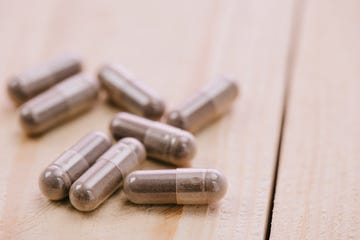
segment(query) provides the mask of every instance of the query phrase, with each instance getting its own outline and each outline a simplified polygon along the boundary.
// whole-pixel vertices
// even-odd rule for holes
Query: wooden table
[[[0,239],[231,239],[360,239],[360,0],[272,0],[238,1],[234,0],[164,1],[85,1],[35,0],[31,1],[1,0],[0,5],[0,120],[1,124],[0,153]],[[64,52],[78,52],[83,58],[87,72],[94,74],[101,64],[111,62],[123,64],[163,96],[171,109],[193,93],[217,73],[226,72],[236,76],[241,86],[241,95],[230,113],[197,135],[198,153],[193,162],[194,167],[216,168],[225,173],[230,184],[226,198],[213,206],[138,206],[127,202],[122,190],[117,192],[97,210],[89,214],[81,213],[72,208],[68,201],[50,202],[41,195],[37,183],[39,174],[44,167],[83,135],[92,130],[107,130],[110,119],[118,110],[102,101],[90,112],[35,139],[25,137],[18,123],[18,112],[5,93],[6,79],[13,74]],[[141,168],[152,169],[169,167],[148,160]]]

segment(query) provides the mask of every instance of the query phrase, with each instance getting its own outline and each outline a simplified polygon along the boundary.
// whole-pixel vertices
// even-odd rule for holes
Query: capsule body
[[[147,151],[147,156],[169,163],[179,166],[185,166],[189,164],[196,152],[196,144],[193,135],[188,132],[182,130],[162,123],[153,121],[130,114],[126,113],[118,113],[111,122],[110,130],[116,140],[125,137],[134,137],[143,143]]]
[[[127,197],[131,202],[139,204],[210,204],[218,201],[223,198],[227,190],[227,181],[223,174],[214,169],[205,169],[183,168],[182,169],[156,170],[148,170],[136,171],[128,175],[124,183],[124,191]]]
[[[80,60],[76,57],[68,55],[65,55],[38,66],[30,69],[10,79],[8,83],[8,91],[9,95],[15,103],[20,104],[26,101],[35,96],[59,82],[81,71],[81,64]]]
[[[42,172],[39,179],[39,187],[43,194],[50,200],[60,200],[67,197],[72,183],[82,175],[104,152],[110,148],[111,144],[111,140],[107,134],[96,131],[88,134],[82,138],[74,145],[63,153]]]
[[[20,111],[20,120],[23,128],[28,135],[37,135],[80,113],[92,107],[96,101],[99,87],[97,81],[91,77],[85,74],[78,74],[58,84],[27,102],[22,107]]]
[[[122,182],[126,175],[135,169],[139,164],[145,160],[146,154],[144,146],[137,140],[133,138],[124,138],[113,146],[98,159],[96,163],[77,180],[72,186],[70,190],[70,201],[73,206],[80,211],[91,211],[95,209],[115,191],[121,186]]]
[[[167,123],[174,126],[187,130],[191,132],[196,132],[226,112],[237,97],[239,91],[236,82],[229,78],[222,76],[211,82],[198,93],[185,102],[178,110],[171,111],[167,116]]]
[[[100,70],[98,76],[101,83],[104,88],[107,92],[111,101],[120,107],[121,107],[130,112],[150,119],[157,120],[162,116],[165,110],[165,105],[163,100],[152,90],[139,81],[130,73],[125,70],[122,66],[118,65],[104,65]]]

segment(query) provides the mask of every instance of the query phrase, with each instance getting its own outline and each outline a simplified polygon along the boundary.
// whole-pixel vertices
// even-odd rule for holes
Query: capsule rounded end
[[[27,134],[32,135],[38,134],[38,124],[32,112],[30,106],[29,108],[26,104],[21,108],[20,113],[20,121],[21,125]]]
[[[104,144],[105,144],[107,148],[110,148],[112,144],[112,141],[109,135],[101,131],[95,131],[91,133],[95,135],[95,136],[99,136],[100,137],[104,140]]]
[[[187,130],[186,126],[185,121],[180,112],[178,111],[171,111],[166,117],[166,123],[173,126],[178,128]]]
[[[146,155],[146,151],[144,145],[138,140],[134,138],[130,137],[126,137],[121,140],[121,142],[128,145],[133,148],[133,150],[136,154],[138,156],[139,162],[141,162],[145,161]]]
[[[79,183],[75,182],[71,187],[69,195],[70,201],[73,207],[80,211],[85,212],[91,211],[95,210],[99,203],[98,202],[94,194],[90,188],[86,187],[83,183]]]
[[[53,200],[60,200],[65,198],[68,194],[71,185],[71,181],[68,175],[65,171],[60,168],[56,166],[50,166],[44,170],[41,174],[39,180],[39,186],[41,191],[48,199]]]
[[[228,184],[226,178],[223,174],[216,170],[212,169],[213,170],[208,170],[205,177],[205,185],[206,191],[208,195],[208,203],[213,203],[217,202],[222,199],[225,195],[227,191]]]
[[[146,131],[148,127],[142,122],[147,121],[149,120],[142,118],[141,118],[135,115],[124,112],[120,112],[113,118],[110,124],[110,131],[113,137],[117,140],[121,139],[125,137],[133,137],[137,139],[144,139]]]
[[[154,120],[156,120],[160,119],[163,115],[165,111],[165,105],[163,101],[159,99],[154,99],[148,103],[144,108],[144,117]]]
[[[63,56],[66,57],[71,61],[73,62],[73,69],[74,69],[73,71],[74,73],[81,72],[83,69],[82,59],[80,54],[76,52],[71,52],[73,53],[67,53],[67,54]]]
[[[18,77],[14,77],[10,79],[7,85],[7,90],[8,94],[10,97],[15,103],[15,104],[19,105],[24,102],[28,99],[28,97],[24,91],[21,85],[20,80]]]
[[[105,86],[106,84],[105,76],[108,71],[111,71],[111,67],[112,68],[111,64],[103,64],[98,68],[97,73],[97,77],[102,86]]]
[[[196,153],[196,145],[194,136],[192,134],[185,132],[185,133],[180,135],[176,137],[172,144],[171,150],[172,154],[171,153],[172,159],[172,163],[173,163],[178,166],[185,166],[189,165],[189,163],[195,155]]]
[[[133,187],[137,185],[137,182],[136,171],[132,173],[131,173],[126,177],[124,181],[123,190],[128,200],[134,203],[139,204],[143,203],[142,199],[137,197],[135,197],[139,194],[134,194]]]
[[[111,121],[109,127],[110,132],[114,138],[116,140],[118,140],[124,137],[123,136],[121,133],[122,131],[121,127],[123,122],[121,117],[120,116],[121,113],[118,113]]]
[[[231,77],[226,77],[227,80],[230,86],[231,91],[232,89],[232,94],[234,97],[235,99],[239,94],[240,96],[240,89],[239,85],[236,80],[235,78]]]

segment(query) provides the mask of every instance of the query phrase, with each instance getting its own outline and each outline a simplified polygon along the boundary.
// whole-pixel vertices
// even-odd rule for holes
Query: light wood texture
[[[85,1],[36,0],[32,1],[0,1],[0,82],[2,91],[0,97],[1,130],[0,205],[0,239],[214,239],[260,239],[265,236],[272,191],[272,185],[280,128],[293,6],[290,0],[220,1]],[[117,192],[97,210],[89,214],[80,213],[73,209],[67,200],[56,202],[47,201],[40,193],[37,184],[38,175],[46,165],[87,132],[97,129],[107,131],[109,121],[117,110],[101,102],[90,112],[53,130],[40,138],[30,139],[24,136],[17,121],[18,113],[5,94],[5,79],[11,75],[58,54],[74,50],[83,57],[87,71],[94,73],[101,63],[108,62],[122,63],[161,94],[172,108],[194,92],[216,73],[222,72],[231,73],[238,78],[241,86],[241,96],[230,113],[197,136],[198,154],[192,166],[217,168],[227,176],[230,184],[226,198],[215,206],[137,206],[127,202],[121,191]],[[142,167],[148,169],[169,167],[148,160]]]
[[[360,157],[360,114],[359,110],[360,96],[360,2],[356,0],[334,1],[318,0],[320,1],[306,1],[296,58],[289,97],[275,198],[275,202],[271,232],[271,239],[360,239],[360,185],[359,181]]]

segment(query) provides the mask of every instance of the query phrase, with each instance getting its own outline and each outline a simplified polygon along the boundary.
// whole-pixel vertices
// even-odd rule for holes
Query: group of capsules
[[[220,76],[187,101],[179,109],[166,114],[166,124],[158,121],[165,113],[165,102],[153,91],[119,65],[106,65],[99,69],[98,79],[81,72],[81,61],[73,56],[63,56],[50,62],[27,71],[11,79],[8,84],[9,95],[18,105],[22,104],[20,111],[20,123],[29,136],[39,135],[89,109],[95,104],[101,85],[106,92],[110,101],[126,111],[116,114],[110,124],[110,132],[117,142],[113,145],[109,136],[105,132],[95,131],[85,136],[63,153],[40,174],[39,185],[42,192],[49,200],[61,200],[68,196],[72,205],[80,211],[93,211],[113,193],[123,185],[124,193],[131,202],[139,204],[206,204],[217,202],[225,195],[227,188],[226,178],[218,171],[214,169],[181,168],[162,170],[142,170],[134,171],[147,157],[181,167],[189,166],[196,152],[195,137],[191,134],[196,132],[226,112],[238,95],[238,87],[235,81],[224,76]]]

